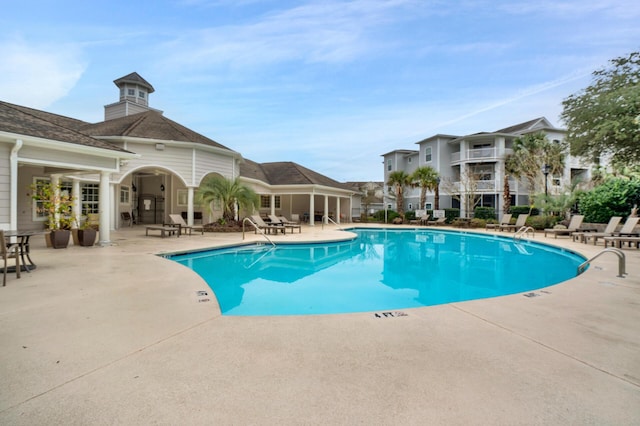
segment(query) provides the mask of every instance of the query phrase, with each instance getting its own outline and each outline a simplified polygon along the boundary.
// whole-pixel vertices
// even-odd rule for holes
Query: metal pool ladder
[[[612,252],[618,256],[618,271],[619,269],[618,277],[623,278],[626,273],[626,263],[625,254],[620,249],[614,248],[605,248],[590,259],[584,262],[578,267],[577,274],[579,275],[585,271],[587,265],[594,260],[603,254],[607,252]]]
[[[254,223],[251,219],[247,217],[247,218],[244,219],[242,223],[243,227],[243,241],[245,238],[245,223],[248,222],[258,231],[262,234],[262,235],[268,242],[272,244],[273,247],[276,247],[275,243],[267,236],[263,230]]]
[[[534,238],[535,236],[535,231],[533,227],[529,226],[522,226],[514,235],[514,240],[517,239],[522,239],[523,236],[528,236],[529,231],[531,231],[533,235]]]

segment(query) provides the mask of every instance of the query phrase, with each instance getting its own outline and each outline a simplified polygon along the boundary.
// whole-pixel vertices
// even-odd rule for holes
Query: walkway
[[[522,294],[404,311],[408,316],[377,318],[371,313],[290,317],[223,317],[213,296],[203,303],[196,292],[210,290],[196,274],[155,254],[240,242],[240,234],[209,234],[175,238],[144,237],[144,227],[112,232],[115,246],[48,250],[38,238],[32,256],[39,268],[17,280],[11,275],[5,288],[0,288],[0,424],[23,425],[48,424],[81,425],[224,425],[483,424],[640,424],[640,250],[626,249],[628,278],[617,278],[617,258],[605,254],[582,276],[535,293],[536,297],[526,297]],[[334,227],[305,227],[301,234],[272,237],[276,240],[338,238],[345,234]],[[602,249],[564,239],[546,239],[537,233],[535,240],[561,245],[591,255]]]

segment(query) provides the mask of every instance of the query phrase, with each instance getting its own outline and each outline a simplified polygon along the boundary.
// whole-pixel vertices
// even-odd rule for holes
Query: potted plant
[[[96,240],[97,234],[97,230],[96,226],[91,224],[89,220],[86,218],[83,220],[76,220],[77,226],[77,244],[81,246],[89,247],[94,245]]]
[[[37,203],[37,213],[46,215],[46,225],[50,232],[49,236],[52,248],[67,248],[71,233],[71,227],[73,220],[71,213],[73,202],[73,198],[65,191],[63,191],[60,184],[56,185],[49,183],[39,183],[31,186],[32,193],[32,197]]]

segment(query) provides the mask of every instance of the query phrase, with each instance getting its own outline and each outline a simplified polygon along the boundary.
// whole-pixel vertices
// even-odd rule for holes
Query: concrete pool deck
[[[242,242],[241,234],[211,234],[164,238],[145,236],[144,226],[112,232],[112,247],[70,247],[64,250],[45,249],[43,237],[32,239],[32,257],[39,267],[19,280],[11,273],[0,295],[0,424],[23,425],[48,424],[82,425],[185,424],[247,425],[332,424],[579,424],[640,424],[640,250],[625,248],[627,277],[618,278],[618,258],[609,252],[594,261],[590,269],[575,279],[534,292],[535,298],[522,294],[401,311],[407,316],[376,317],[373,313],[277,317],[223,317],[208,286],[193,272],[155,254]],[[332,226],[304,227],[301,234],[272,237],[273,241],[339,239],[345,234]],[[590,257],[604,248],[536,234],[534,240],[569,248]],[[246,238],[265,240],[251,233]],[[198,291],[207,291],[209,296],[198,296]]]

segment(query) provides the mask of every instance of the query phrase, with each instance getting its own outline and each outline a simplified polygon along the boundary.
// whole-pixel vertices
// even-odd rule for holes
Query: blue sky
[[[92,122],[103,121],[104,105],[118,101],[118,91],[112,81],[135,70],[157,89],[149,98],[151,106],[164,111],[165,115],[257,162],[294,161],[340,181],[383,180],[382,154],[397,149],[416,149],[415,142],[438,133],[459,135],[499,129],[544,115],[558,127],[562,100],[590,84],[591,73],[609,60],[640,49],[640,4],[637,0],[441,1],[417,0],[305,1],[265,0],[23,1],[4,3],[0,17],[0,99]]]

